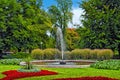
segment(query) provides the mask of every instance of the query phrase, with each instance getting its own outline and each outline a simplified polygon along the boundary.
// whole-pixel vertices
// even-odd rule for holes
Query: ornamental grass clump
[[[90,55],[90,51],[92,50],[89,49],[76,49],[71,51],[71,56],[70,54],[71,58],[72,59],[89,59]]]
[[[82,58],[81,54],[82,56],[83,50],[79,49],[75,49],[71,51],[71,56],[70,54],[72,60],[73,59],[81,59]]]
[[[98,51],[97,55],[97,59],[101,60],[110,59],[112,58],[114,53],[113,52],[112,50],[108,49],[102,49]]]
[[[44,59],[52,60],[53,59],[60,59],[60,55],[61,57],[60,52],[58,49],[49,48],[47,49],[46,49],[43,51],[44,55]]]
[[[64,54],[64,59],[71,59],[71,55],[70,57],[71,53],[70,51],[65,51]]]
[[[90,59],[97,59],[97,55],[98,57],[97,53],[101,50],[99,49],[93,49],[95,50],[91,50],[90,53]]]
[[[90,57],[90,53],[91,49],[82,49],[83,51],[81,52],[83,52],[81,56],[82,56],[82,59],[89,59]]]
[[[34,49],[33,51],[32,49],[31,56],[33,59],[43,60],[44,59],[44,55],[43,50],[39,49]]]

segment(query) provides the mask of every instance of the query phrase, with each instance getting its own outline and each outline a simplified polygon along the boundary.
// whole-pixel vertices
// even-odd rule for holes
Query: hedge
[[[95,50],[89,49],[76,49],[71,51],[71,56],[70,54],[72,60],[73,59],[96,59],[100,60],[111,59],[112,58],[114,54],[112,50],[110,49],[93,49]]]
[[[65,51],[64,54],[64,59],[75,59],[73,60],[80,59],[95,59],[102,60],[111,59],[112,58],[114,54],[112,50],[110,49],[92,49],[94,50],[90,49],[75,49],[70,52],[71,51]],[[49,49],[39,50],[41,49],[36,49],[32,51],[32,57],[35,59],[44,59],[48,60],[57,59],[61,59],[61,52],[57,49],[51,48],[47,48]]]
[[[43,51],[44,55],[44,59],[52,60],[53,59],[60,59],[60,55],[61,57],[60,52],[58,49],[49,48],[47,49],[46,49]]]
[[[33,59],[37,59],[40,60],[44,59],[44,55],[43,50],[39,49],[34,49],[33,51],[32,49],[31,55]]]

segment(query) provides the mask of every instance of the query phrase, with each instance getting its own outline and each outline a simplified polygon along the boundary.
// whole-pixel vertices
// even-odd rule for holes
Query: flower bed
[[[117,79],[105,77],[98,76],[100,77],[86,77],[74,78],[67,78],[55,79],[56,80],[119,80]]]
[[[0,80],[13,80],[21,78],[29,77],[36,76],[41,76],[54,75],[58,74],[58,73],[46,70],[42,70],[38,72],[20,72],[16,70],[9,70],[11,71],[6,71],[1,73],[6,75],[7,76],[1,79]],[[119,79],[105,77],[97,76],[99,77],[86,77],[72,78],[65,78],[53,79],[56,80],[117,80]]]
[[[0,79],[1,80],[12,80],[20,78],[30,77],[35,76],[40,76],[53,75],[57,74],[58,73],[46,70],[42,70],[38,72],[19,72],[16,70],[9,70],[11,71],[6,71],[1,74],[5,74],[7,76],[4,78]]]

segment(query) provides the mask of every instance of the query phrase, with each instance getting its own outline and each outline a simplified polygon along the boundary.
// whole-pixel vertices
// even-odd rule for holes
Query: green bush
[[[92,50],[88,49],[82,49],[82,50],[81,58],[84,59],[89,59],[90,57],[90,51]]]
[[[71,59],[71,52],[69,51],[65,51],[64,54],[64,59]]]
[[[101,50],[97,49],[93,49],[95,50],[91,50],[90,53],[90,59],[97,59],[97,53]]]
[[[114,53],[113,52],[111,49],[93,49],[95,50],[87,49],[74,49],[76,50],[72,50],[70,56],[71,59],[96,59],[100,60],[111,59],[112,58]]]
[[[83,52],[83,50],[79,49],[75,49],[71,51],[71,56],[70,54],[71,58],[72,59],[81,59],[82,57],[81,56]]]
[[[19,65],[22,60],[23,59],[1,59],[0,62],[0,64],[9,65]]]
[[[18,52],[16,53],[10,54],[15,58],[19,58],[17,59],[26,58],[31,55],[28,53],[22,52]]]
[[[31,56],[34,60],[35,59],[41,60],[45,58],[44,57],[43,50],[38,49],[34,49],[33,51],[32,49]]]
[[[112,58],[114,53],[113,52],[112,50],[108,49],[102,49],[98,51],[97,55],[97,59],[101,60],[110,59]]]
[[[11,54],[5,54],[7,55],[3,55],[2,58],[5,59],[11,59],[16,58]]]
[[[120,60],[103,60],[105,61],[100,61],[96,63],[90,65],[91,67],[99,69],[105,69],[116,70],[120,70]]]
[[[89,57],[90,53],[91,50],[90,49],[76,49],[71,51],[71,56],[70,54],[71,58],[72,59],[89,59],[90,55]]]
[[[44,59],[52,60],[53,59],[59,59],[60,57],[60,51],[57,49],[47,48],[49,49],[45,49],[44,52]]]
[[[1,56],[5,59],[11,59],[15,58],[20,59],[25,58],[31,55],[29,53],[21,52],[15,52],[17,53],[13,53]]]

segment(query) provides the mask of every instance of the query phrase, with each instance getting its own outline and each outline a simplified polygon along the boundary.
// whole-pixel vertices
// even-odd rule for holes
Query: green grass
[[[19,67],[21,66],[11,65],[4,65],[0,64],[0,74],[0,78],[2,78],[6,75],[1,74],[3,72],[9,70],[13,70],[21,68]]]
[[[33,77],[27,78],[17,79],[20,80],[51,80],[57,78],[62,78],[75,77],[90,76],[103,76],[107,77],[120,79],[120,70],[107,70],[101,69],[87,68],[40,68],[42,69],[52,71],[58,72],[60,74],[56,75],[46,76]],[[19,69],[20,67],[21,66],[6,65],[0,65],[0,79],[1,78],[5,76],[1,74],[1,72],[8,70]]]

